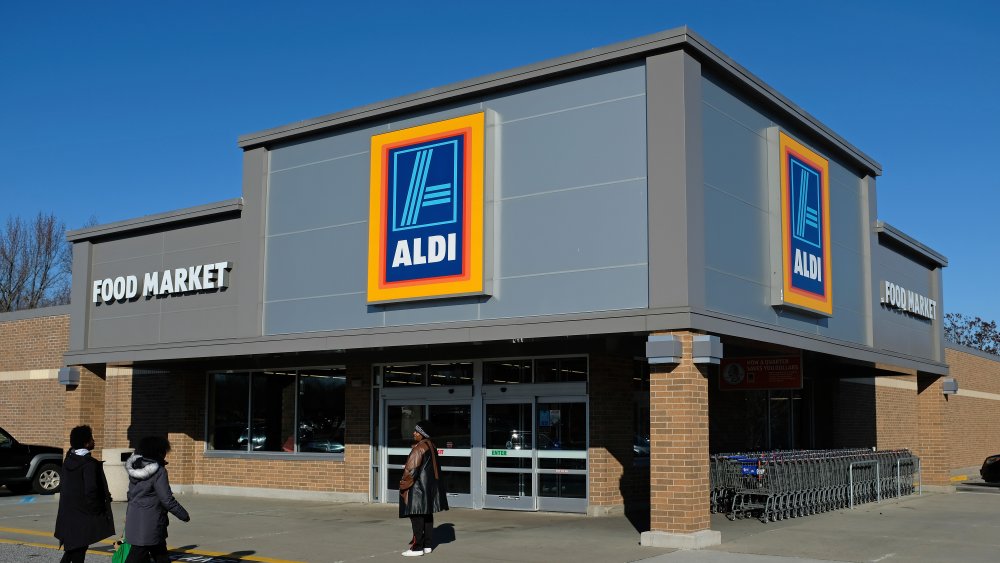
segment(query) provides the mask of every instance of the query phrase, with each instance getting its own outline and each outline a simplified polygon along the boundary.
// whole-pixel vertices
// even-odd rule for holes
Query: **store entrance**
[[[383,383],[378,390],[378,416],[373,422],[375,453],[372,470],[373,502],[398,503],[398,486],[411,445],[413,428],[420,420],[429,420],[450,502],[453,507],[574,512],[587,511],[588,451],[588,420],[586,386],[586,357],[569,360],[547,359],[538,365],[551,373],[559,369],[576,374],[559,381],[535,383],[529,372],[535,368],[534,360],[517,360],[518,366],[526,368],[530,375],[504,379],[487,375],[484,383],[483,370],[490,372],[490,362],[476,361],[458,363],[376,367],[376,380]],[[461,372],[463,377],[447,377],[448,384],[434,385],[435,374]]]

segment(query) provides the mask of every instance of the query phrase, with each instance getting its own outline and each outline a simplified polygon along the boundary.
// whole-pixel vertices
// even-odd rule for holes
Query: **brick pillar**
[[[920,457],[923,484],[934,486],[951,486],[948,462],[948,453],[945,423],[945,410],[947,406],[947,396],[942,393],[939,376],[920,373],[917,376],[917,418],[919,451],[915,453]]]
[[[631,469],[633,461],[632,438],[634,431],[633,414],[633,386],[632,381],[633,363],[632,359],[597,355],[592,355],[590,361],[590,383],[589,387],[590,409],[589,485],[588,514],[596,516],[624,512],[623,488],[625,473]]]
[[[190,485],[196,483],[196,474],[202,459],[201,453],[204,449],[204,442],[202,438],[204,424],[205,388],[205,379],[202,373],[171,372],[170,376],[172,384],[167,406],[169,419],[169,429],[167,436],[171,446],[170,461],[170,478],[173,485],[185,484]]]
[[[99,448],[130,448],[128,431],[131,424],[132,412],[132,381],[133,367],[109,367],[106,371],[105,402],[105,424],[103,442],[98,444]]]
[[[66,452],[70,449],[69,438],[70,430],[74,427],[81,425],[89,425],[92,429],[95,441],[102,440],[105,434],[104,414],[105,410],[105,390],[106,384],[103,365],[99,370],[101,374],[84,367],[80,366],[80,381],[78,385],[66,387],[64,439]],[[103,444],[98,443],[96,449],[93,453],[94,457],[99,459]]]
[[[372,366],[367,363],[351,363],[346,366],[347,374],[347,385],[345,397],[346,417],[344,472],[345,492],[369,494],[370,476],[370,424],[372,397]]]
[[[650,475],[650,532],[642,532],[641,545],[692,549],[721,544],[721,533],[710,530],[709,481],[709,427],[707,366],[694,364],[692,360],[692,332],[678,331],[670,333],[682,342],[682,357],[678,364],[658,364],[650,366],[650,422],[651,442]]]

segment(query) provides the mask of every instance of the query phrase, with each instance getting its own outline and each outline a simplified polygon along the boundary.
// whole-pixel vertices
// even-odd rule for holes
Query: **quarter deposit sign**
[[[729,358],[721,360],[719,386],[721,390],[765,390],[788,389],[801,389],[803,385],[803,378],[801,366],[801,358],[797,356],[771,356],[763,357]]]

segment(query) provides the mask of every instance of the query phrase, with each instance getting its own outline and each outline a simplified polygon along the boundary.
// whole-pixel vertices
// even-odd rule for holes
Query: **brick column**
[[[650,384],[651,448],[650,471],[650,531],[641,534],[642,545],[691,549],[721,544],[721,533],[710,530],[708,381],[706,365],[694,365],[692,358],[692,332],[679,331],[670,333],[682,342],[682,356],[679,363],[650,365]]]
[[[939,376],[919,373],[917,377],[917,418],[919,450],[917,454],[920,458],[923,484],[932,486],[951,486],[948,463],[948,452],[945,422],[945,410],[947,406],[947,396],[942,393]]]
[[[106,381],[103,373],[96,373],[85,367],[80,366],[80,381],[78,385],[66,387],[64,438],[64,448],[68,451],[70,447],[69,440],[70,430],[74,427],[82,425],[89,425],[92,429],[95,441],[103,439],[105,432],[104,416],[105,406],[105,393]],[[94,457],[99,459],[103,445],[99,443],[97,448],[93,453]]]
[[[590,411],[589,488],[588,515],[598,516],[624,512],[623,479],[633,464],[632,436],[634,431],[632,398],[633,394],[632,381],[633,359],[596,355],[590,357],[590,384],[589,389]]]
[[[339,490],[347,492],[369,494],[371,478],[370,469],[370,424],[372,397],[372,366],[368,363],[350,363],[346,366],[347,372],[347,385],[345,398],[346,408],[346,420],[345,451],[343,473],[343,485]]]

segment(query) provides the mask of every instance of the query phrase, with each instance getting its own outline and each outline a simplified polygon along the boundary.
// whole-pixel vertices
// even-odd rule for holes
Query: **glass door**
[[[534,443],[533,421],[534,417],[533,401],[514,402],[487,402],[485,406],[484,436],[483,447],[485,462],[484,508],[498,509],[535,510]]]
[[[588,440],[587,407],[585,400],[577,398],[539,397],[536,401],[535,430],[537,455],[537,485],[538,509],[545,511],[585,512],[587,508]]]
[[[431,422],[432,440],[437,447],[443,481],[448,494],[449,506],[472,508],[471,482],[472,460],[472,406],[470,402],[455,402],[412,400],[391,400],[385,402],[384,449],[385,503],[398,503],[398,487],[406,460],[413,444],[412,433],[415,425],[423,419]]]

